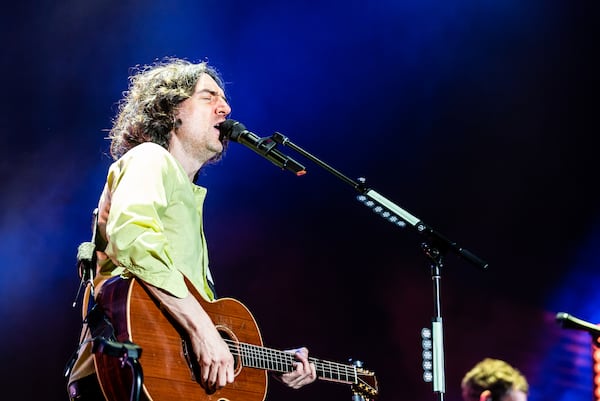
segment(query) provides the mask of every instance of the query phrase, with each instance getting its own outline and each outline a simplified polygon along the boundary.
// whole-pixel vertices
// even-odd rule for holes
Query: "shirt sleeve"
[[[148,146],[144,144],[132,149],[130,153],[114,164],[109,171],[107,183],[111,196],[110,210],[106,227],[108,242],[106,253],[115,263],[143,281],[162,289],[177,297],[184,298],[189,294],[182,273],[175,268],[161,216],[164,216],[169,200],[175,167],[167,152],[159,146],[154,144]]]

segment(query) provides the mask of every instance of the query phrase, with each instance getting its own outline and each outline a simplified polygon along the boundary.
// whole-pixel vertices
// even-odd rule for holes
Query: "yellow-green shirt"
[[[109,259],[100,265],[100,274],[113,276],[118,274],[126,276],[133,275],[180,298],[187,296],[188,291],[184,281],[184,275],[208,301],[214,298],[207,279],[211,279],[208,263],[208,252],[202,224],[202,209],[207,190],[193,184],[180,164],[165,148],[153,143],[144,143],[133,148],[110,167],[105,188],[99,203],[99,222],[100,232],[109,241],[105,252]]]
[[[207,247],[202,224],[202,209],[207,190],[192,183],[181,165],[165,148],[153,143],[144,143],[133,148],[110,166],[105,186],[98,205],[98,235],[102,235],[108,242],[105,252],[98,252],[98,271],[94,281],[97,293],[106,279],[113,276],[136,277],[181,298],[189,294],[184,276],[206,300],[214,300],[214,295],[207,280],[213,281],[209,271]],[[73,368],[69,382],[75,381],[94,372],[89,343],[80,349],[78,359]]]

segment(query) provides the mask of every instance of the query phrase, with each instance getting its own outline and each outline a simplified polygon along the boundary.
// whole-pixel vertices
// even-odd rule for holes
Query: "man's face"
[[[478,398],[476,394],[469,393],[467,387],[463,387],[462,392],[462,396],[463,400],[474,400],[478,399],[480,401],[492,401],[492,395],[490,390],[486,390],[481,393]],[[502,397],[500,401],[527,401],[527,394],[520,390],[512,389]]]
[[[181,103],[175,114],[176,119],[181,120],[181,125],[173,131],[181,142],[186,152],[203,163],[223,151],[223,145],[219,138],[220,133],[216,125],[224,121],[231,111],[223,92],[214,79],[207,74],[201,74],[192,96]]]
[[[523,392],[519,390],[512,390],[504,396],[501,401],[527,401],[527,395]]]

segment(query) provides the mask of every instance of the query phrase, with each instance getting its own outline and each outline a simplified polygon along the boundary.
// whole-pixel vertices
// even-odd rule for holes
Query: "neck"
[[[187,175],[192,183],[196,175],[204,163],[204,161],[199,159],[195,157],[185,150],[180,141],[178,140],[176,135],[172,135],[171,140],[169,144],[168,150],[173,156],[182,166]]]

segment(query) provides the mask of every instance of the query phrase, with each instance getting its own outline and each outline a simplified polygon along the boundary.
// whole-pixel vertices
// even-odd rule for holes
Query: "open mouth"
[[[219,131],[219,141],[222,142],[223,145],[226,145],[229,141],[229,139],[227,135],[226,134],[225,130],[221,129],[220,125],[223,123],[219,123],[215,125],[213,127]]]
[[[227,133],[225,129],[222,129],[221,125],[222,125],[224,121],[223,121],[213,126],[219,131],[219,140],[224,143],[227,141],[228,141]]]

